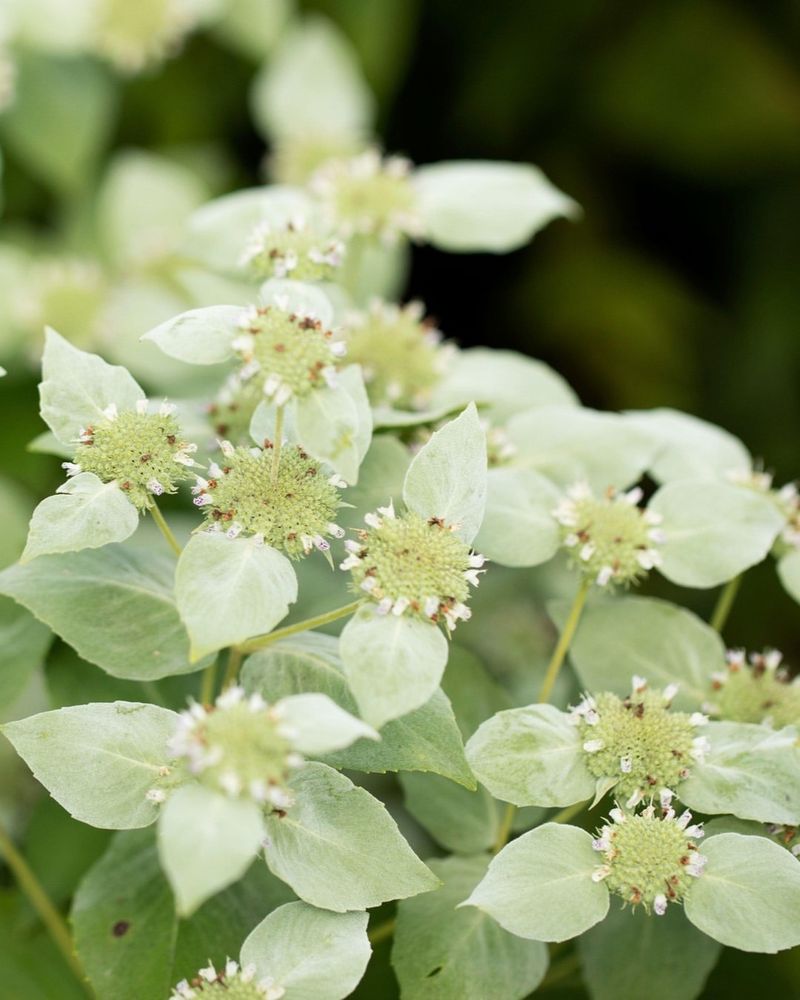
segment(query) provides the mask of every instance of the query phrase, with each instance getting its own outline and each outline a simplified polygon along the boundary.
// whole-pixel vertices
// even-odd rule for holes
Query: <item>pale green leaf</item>
[[[133,408],[138,400],[144,398],[143,391],[125,368],[109,365],[99,356],[77,349],[52,329],[47,328],[42,363],[43,380],[40,386],[41,415],[58,439],[65,444],[75,443],[80,429],[104,419],[103,410],[113,403],[121,410]]]
[[[778,561],[777,568],[778,575],[787,593],[796,601],[800,603],[800,549],[794,549],[785,555]]]
[[[184,785],[172,793],[163,806],[158,825],[158,848],[161,864],[174,892],[177,912],[183,917],[191,915],[205,900],[239,879],[245,872],[257,854],[264,832],[264,825],[260,806],[251,800],[230,798],[196,783]]]
[[[555,555],[560,543],[559,526],[551,513],[560,499],[560,492],[550,480],[531,469],[508,467],[488,469],[486,512],[475,542],[476,548],[494,562],[511,567],[534,566],[547,561]]]
[[[85,659],[96,664],[113,676],[138,680],[151,680],[197,670],[200,666],[190,663],[188,637],[179,617],[173,591],[174,561],[169,555],[114,545],[102,550],[83,550],[77,553],[43,556],[27,564],[10,567],[0,574],[0,591],[24,606],[74,648]]]
[[[547,823],[511,842],[492,860],[486,877],[480,882],[464,905],[476,906],[491,916],[505,929],[518,936],[539,941],[562,941],[577,936],[603,919],[609,910],[609,892],[603,884],[592,881],[592,874],[598,865],[590,834],[576,827]]]
[[[359,475],[361,434],[358,405],[343,386],[331,387],[326,386],[314,390],[294,400],[291,412],[297,440],[318,460],[328,464],[349,484],[356,484]]]
[[[174,712],[152,705],[120,701],[76,706],[43,713],[5,725],[2,731],[50,794],[76,819],[94,826],[110,829],[126,829],[147,826],[157,818],[158,807],[144,797],[158,779],[159,769],[167,763],[167,741],[174,733],[178,717]]]
[[[293,730],[292,745],[302,754],[319,755],[346,748],[359,739],[380,740],[380,735],[371,727],[340,707],[327,695],[319,693],[304,693],[289,696],[280,701],[281,720]]]
[[[556,217],[576,217],[581,212],[578,205],[552,185],[539,168],[525,164],[485,161],[451,161],[420,167],[414,173],[413,180],[425,229],[425,237],[437,247],[452,252],[509,252],[527,243],[535,233]]]
[[[438,688],[447,661],[448,645],[443,633],[433,624],[405,615],[377,615],[372,604],[361,608],[347,624],[341,634],[339,648],[345,675],[363,717],[377,728],[424,705]]]
[[[309,763],[296,773],[289,783],[297,801],[284,815],[272,814],[266,817],[265,857],[271,871],[290,885],[300,898],[313,905],[339,912],[368,908],[392,899],[404,898],[436,888],[439,881],[409,848],[383,804],[334,770],[322,764]]]
[[[725,647],[717,632],[690,611],[665,601],[635,596],[622,596],[586,608],[570,649],[570,658],[584,688],[595,693],[610,691],[622,696],[630,694],[632,676],[643,676],[653,688],[663,688],[672,683],[680,684],[673,706],[681,710],[697,710],[707,700],[712,673],[725,669]]]
[[[485,720],[497,712],[512,707],[513,702],[507,690],[500,685],[474,653],[455,642],[451,642],[448,662],[441,688],[451,700],[458,724],[465,739],[469,738]]]
[[[691,766],[689,778],[680,784],[680,799],[691,808],[704,813],[729,813],[740,818],[781,824],[800,825],[800,738],[794,726],[776,732],[762,725],[730,722],[711,722],[703,731],[711,746],[703,760]]]
[[[487,477],[486,437],[474,404],[470,404],[461,414],[435,433],[415,457],[408,468],[403,488],[403,498],[408,508],[422,516],[443,518],[446,524],[455,526],[456,533],[467,543],[472,542],[481,526],[486,504]]]
[[[595,790],[595,782],[585,765],[578,728],[572,724],[567,714],[550,705],[533,705],[498,713],[484,723],[467,743],[467,758],[477,778],[495,797],[519,806],[567,806],[592,797]]]
[[[490,850],[498,835],[502,809],[482,785],[470,790],[446,778],[433,774],[406,773],[400,775],[406,809],[445,849],[457,854],[468,855]]]
[[[445,883],[439,891],[399,903],[392,959],[403,997],[416,1000],[521,1000],[537,988],[543,977],[548,963],[547,947],[540,942],[525,941],[508,933],[480,911],[455,909],[485,874],[488,858],[481,856],[436,860],[429,862],[433,871]]]
[[[58,487],[56,494],[43,500],[35,509],[31,519],[27,543],[20,559],[22,563],[43,555],[76,551],[86,548],[98,548],[111,543],[124,541],[137,529],[139,518],[136,508],[115,481],[104,483],[94,474],[85,472],[77,475]]]
[[[708,588],[724,583],[765,558],[785,521],[770,497],[745,487],[711,481],[687,480],[668,484],[660,488],[649,504],[649,509],[661,515],[666,541],[661,549],[663,560],[661,571],[671,582],[690,587]]]
[[[362,527],[364,514],[386,504],[391,500],[399,500],[402,495],[402,485],[410,460],[410,456],[406,448],[395,437],[387,435],[378,435],[373,440],[359,471],[358,484],[348,489],[344,495],[344,499],[353,506],[353,510],[343,509],[340,513],[340,523],[347,527]]]
[[[285,990],[282,1000],[341,1000],[350,995],[362,978],[372,952],[366,931],[368,917],[366,913],[332,913],[312,907],[302,902],[286,903],[272,912],[252,931],[242,945],[241,962],[244,967],[253,964],[256,969],[256,979],[269,978]]]
[[[201,532],[193,535],[180,556],[176,572],[175,589],[178,610],[190,636],[192,658],[196,660],[204,655],[272,630],[287,614],[290,606],[297,598],[297,579],[293,568],[286,556],[255,538],[228,538],[221,532]]]
[[[27,610],[8,598],[2,597],[0,601],[0,713],[16,699],[26,686],[34,671],[42,665],[52,640],[52,634],[49,629],[30,614]]]
[[[212,25],[212,31],[225,43],[257,62],[261,62],[272,49],[276,41],[280,36],[293,11],[292,0],[272,0],[267,5],[261,0],[228,0],[221,18]]]
[[[658,917],[647,913],[641,908],[631,908],[616,904],[611,906],[607,917],[580,937],[579,948],[585,981],[592,1000],[618,1000],[639,995],[645,982],[648,1000],[693,1000],[700,995],[707,977],[718,960],[721,948],[718,943],[700,932],[689,922],[680,906],[668,906],[665,915]]]
[[[207,365],[220,363],[232,357],[231,341],[236,337],[244,311],[240,305],[218,305],[188,311],[166,321],[143,335],[141,340],[153,342],[168,356],[190,364]]]
[[[800,862],[783,848],[761,837],[751,837],[733,833],[723,833],[709,838],[701,847],[707,862],[704,872],[692,885],[684,904],[686,915],[693,924],[706,934],[725,945],[745,951],[773,953],[800,945]]]

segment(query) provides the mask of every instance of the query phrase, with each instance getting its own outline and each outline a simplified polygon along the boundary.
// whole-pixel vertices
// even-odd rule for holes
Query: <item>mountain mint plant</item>
[[[239,191],[190,210],[166,252],[188,267],[195,292],[136,330],[152,360],[136,375],[50,329],[44,343],[39,410],[48,430],[35,445],[63,463],[67,480],[39,504],[0,577],[3,733],[39,784],[20,772],[8,818],[16,838],[35,798],[91,863],[74,892],[68,922],[36,878],[42,852],[23,855],[0,827],[0,851],[77,977],[100,1000],[186,1000],[214,996],[254,1000],[335,1000],[373,988],[359,985],[374,951],[383,947],[406,1000],[517,1000],[579,972],[592,1000],[620,996],[618,969],[661,996],[697,998],[723,947],[768,954],[800,946],[800,687],[778,653],[727,652],[723,639],[743,575],[773,554],[789,594],[800,598],[797,490],[775,490],[741,443],[720,429],[669,409],[608,414],[584,407],[566,381],[542,363],[508,351],[460,347],[457,328],[442,336],[401,288],[411,244],[424,241],[447,251],[500,253],[520,248],[545,224],[578,209],[533,167],[477,161],[417,167],[376,150],[370,136],[371,105],[331,36],[310,26],[258,82],[263,128],[275,134],[278,161],[299,150],[309,154],[288,184]],[[128,69],[158,58],[197,21],[173,22],[169,3],[152,6],[169,30],[148,48],[122,34],[123,16],[108,4],[102,52]],[[324,78],[347,77],[351,115],[338,123],[315,113],[303,85],[312,63]],[[708,623],[683,604],[714,588],[717,602]],[[141,254],[131,251],[127,264],[141,280]]]

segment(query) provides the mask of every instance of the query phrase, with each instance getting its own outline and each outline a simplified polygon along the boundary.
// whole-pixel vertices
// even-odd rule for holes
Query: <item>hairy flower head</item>
[[[227,1000],[280,1000],[285,994],[285,989],[277,984],[271,977],[256,979],[257,971],[253,964],[241,968],[237,962],[229,959],[218,971],[212,963],[198,972],[197,976],[189,980],[183,980],[175,986],[168,1000],[195,1000],[200,997],[218,997]]]
[[[266,448],[236,448],[223,441],[222,465],[212,463],[208,471],[210,478],[197,477],[194,503],[203,509],[208,527],[225,531],[232,539],[241,534],[260,536],[266,544],[283,551],[292,558],[299,558],[316,548],[326,553],[329,549],[328,537],[343,537],[344,531],[334,522],[341,503],[337,487],[342,481],[336,476],[326,476],[321,465],[299,446],[286,444],[281,449],[277,467],[273,470],[274,449],[271,442],[265,442]]]
[[[484,557],[471,551],[468,545],[457,536],[453,527],[436,518],[424,518],[413,512],[396,515],[392,504],[364,517],[368,528],[358,531],[356,539],[346,541],[348,556],[341,565],[342,569],[351,571],[354,587],[377,603],[378,614],[410,614],[434,623],[443,622],[450,631],[459,621],[468,619],[472,613],[466,605],[470,585],[477,586]]]
[[[631,695],[623,699],[608,692],[585,698],[571,713],[582,739],[585,764],[596,779],[617,779],[614,789],[617,796],[626,800],[626,807],[630,809],[660,788],[673,788],[689,775],[691,763],[702,758],[707,749],[707,739],[697,735],[697,728],[708,721],[703,714],[671,711],[670,704],[678,689],[674,685],[662,691],[649,689],[643,678],[634,677]]]
[[[570,488],[553,513],[561,528],[562,544],[567,550],[571,562],[584,576],[600,585],[629,585],[636,582],[650,570],[661,564],[661,554],[655,546],[664,541],[663,534],[656,526],[660,523],[660,515],[637,506],[643,494],[638,487],[623,494],[610,488],[602,498],[596,498],[586,483],[579,483]]]
[[[768,723],[777,729],[788,725],[800,723],[800,681],[791,679],[789,672],[782,665],[782,655],[778,650],[770,649],[760,653],[753,653],[746,659],[744,650],[730,650],[727,654],[726,670],[712,674],[710,695],[704,707],[711,715],[734,722],[753,723]]]
[[[657,817],[654,805],[650,805],[637,815],[628,814],[614,808],[610,815],[612,822],[602,827],[592,845],[603,858],[603,864],[593,872],[593,881],[604,881],[607,888],[634,906],[642,904],[649,913],[651,909],[658,915],[664,915],[668,902],[680,902],[691,889],[692,880],[702,874],[706,859],[699,853],[696,842],[704,836],[701,825],[691,825],[692,816],[687,810],[677,818],[671,806],[672,793],[665,790],[661,796],[661,815]]]
[[[333,281],[345,255],[345,246],[339,239],[322,235],[309,226],[301,216],[279,227],[264,222],[255,229],[242,255],[242,263],[256,278],[289,278],[301,281]]]
[[[180,428],[174,416],[174,407],[170,404],[162,404],[157,413],[149,413],[147,400],[139,400],[135,409],[119,412],[113,404],[106,408],[103,419],[92,425],[80,429],[74,462],[63,463],[69,476],[84,472],[93,473],[104,482],[116,481],[138,508],[147,508],[151,503],[151,497],[176,492],[177,484],[191,476],[189,469],[196,464],[191,457],[197,447],[180,439]]]

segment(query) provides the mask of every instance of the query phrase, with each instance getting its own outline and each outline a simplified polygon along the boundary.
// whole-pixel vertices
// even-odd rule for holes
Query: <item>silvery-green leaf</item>
[[[287,186],[275,186],[246,189],[214,199],[194,212],[189,220],[183,250],[188,256],[224,273],[235,273],[241,270],[241,259],[248,242],[257,228],[264,223],[280,228],[286,226],[293,218],[307,215],[311,207],[310,197],[301,189]]]
[[[20,559],[23,563],[42,555],[76,551],[86,548],[98,548],[111,543],[124,541],[137,529],[139,518],[137,510],[115,480],[104,484],[94,473],[82,472],[58,487],[56,494],[43,500],[33,512],[26,547]]]
[[[36,454],[54,455],[66,459],[72,459],[75,452],[75,444],[65,444],[58,439],[50,430],[41,433],[28,442],[26,449],[29,452]]]
[[[687,480],[663,485],[650,502],[649,509],[661,515],[666,541],[661,550],[664,561],[660,571],[672,582],[688,587],[709,588],[724,583],[765,558],[785,520],[768,496],[740,486],[701,480]]]
[[[431,835],[436,841],[449,851],[464,855],[475,854],[491,849],[496,840],[503,809],[482,786],[470,790],[440,775],[419,773],[405,773],[400,775],[406,809]]]
[[[700,847],[707,861],[703,874],[694,881],[684,903],[686,916],[699,929],[722,944],[745,951],[772,953],[800,945],[800,922],[797,918],[800,907],[800,862],[784,849],[764,838],[744,836],[734,833],[724,833],[708,838]]]
[[[486,437],[475,406],[472,402],[461,414],[435,433],[414,458],[407,471],[403,489],[403,498],[409,509],[424,517],[442,517],[447,525],[455,526],[457,535],[469,544],[474,539],[481,525],[486,505],[487,474]]]
[[[295,399],[291,410],[296,437],[306,450],[318,460],[328,464],[349,484],[356,484],[359,475],[361,437],[359,426],[359,409],[351,395],[342,387],[333,388],[326,386],[311,391],[304,396]]]
[[[683,479],[724,479],[728,473],[749,473],[752,468],[752,459],[742,442],[725,430],[691,415],[668,408],[659,408],[651,410],[627,412],[626,418],[651,435],[658,446],[648,471],[657,482],[662,483]]]
[[[548,963],[547,947],[540,942],[527,941],[509,934],[483,913],[456,908],[485,874],[488,857],[439,858],[430,862],[431,868],[444,883],[441,890],[400,902],[391,960],[400,984],[402,996],[419,1000],[521,1000],[536,989],[543,977]]]
[[[665,601],[635,596],[619,596],[610,601],[591,605],[585,609],[570,650],[570,658],[584,688],[595,693],[610,691],[622,696],[630,694],[632,675],[643,676],[652,688],[663,688],[671,683],[679,683],[679,689],[673,704],[678,710],[697,710],[708,698],[712,673],[725,669],[725,647],[718,633],[690,611]]]
[[[539,168],[525,164],[485,161],[451,161],[420,167],[414,172],[413,179],[427,239],[439,248],[453,252],[509,252],[527,243],[535,233],[556,217],[575,217],[581,212],[578,205],[552,185]]]
[[[495,713],[511,707],[514,703],[507,690],[499,684],[476,655],[456,642],[451,642],[448,663],[441,687],[451,700],[458,724],[465,739],[469,739],[483,722]]]
[[[491,560],[502,565],[517,567],[538,565],[551,559],[558,549],[560,540],[559,527],[552,513],[560,497],[560,492],[550,480],[531,469],[508,467],[488,469],[486,512],[474,545]]]
[[[514,352],[480,347],[461,351],[453,358],[444,379],[432,394],[431,407],[453,407],[471,400],[489,407],[481,407],[495,424],[503,424],[514,414],[539,406],[554,405],[569,406],[578,404],[576,395],[563,378],[544,363]]]
[[[221,39],[225,45],[231,47],[256,63],[261,63],[270,52],[278,39],[282,34],[289,19],[294,13],[290,0],[274,0],[266,5],[260,0],[230,0],[225,6],[221,17],[210,25],[211,33]]]
[[[474,779],[466,762],[462,743],[450,704],[440,690],[421,708],[385,725],[380,732],[380,741],[362,739],[346,749],[325,756],[325,762],[339,768],[381,773],[392,771],[428,771],[443,775],[469,788],[474,788]],[[338,652],[338,640],[331,636],[311,632],[284,640],[249,657],[242,667],[241,680],[248,692],[258,691],[270,703],[297,693],[322,692],[352,716],[358,712],[355,700],[346,682]]]
[[[637,482],[649,465],[656,448],[650,436],[623,415],[570,406],[541,406],[512,417],[507,425],[508,436],[518,451],[517,462],[538,471],[563,487],[584,480],[598,493],[610,486],[625,488]]]
[[[410,411],[402,410],[397,410],[387,406],[376,406],[373,411],[375,426],[382,429],[387,428],[391,429],[412,427],[437,423],[462,407],[456,404],[442,406],[432,409]]]
[[[464,905],[475,906],[487,913],[512,934],[539,941],[562,941],[577,936],[603,919],[609,910],[609,892],[602,882],[592,882],[592,873],[598,866],[598,854],[592,849],[592,835],[576,827],[547,823],[511,842],[492,860],[486,877],[480,882]]]
[[[357,417],[356,445],[359,463],[362,463],[369,450],[372,441],[373,421],[372,413],[361,367],[355,364],[348,366],[340,371],[337,376],[338,384],[351,398],[356,407]]]
[[[125,546],[114,546],[99,550],[85,550],[75,553],[43,556],[29,563],[10,567],[0,574],[0,591],[24,606],[74,648],[85,659],[96,664],[113,676],[137,680],[151,680],[197,670],[200,665],[190,663],[188,637],[178,614],[174,594],[174,560],[169,555]]]
[[[348,239],[344,259],[337,272],[337,284],[348,296],[350,308],[367,308],[373,299],[395,302],[402,300],[406,290],[411,264],[411,251],[408,241],[401,239],[389,243],[364,235],[355,234]]]
[[[287,279],[272,278],[264,282],[259,288],[259,298],[265,306],[276,304],[285,309],[315,318],[326,328],[332,325],[334,318],[332,302],[324,290],[318,285]]]
[[[405,615],[377,615],[372,604],[361,608],[345,627],[341,635],[339,647],[344,673],[364,719],[377,728],[424,705],[438,688],[447,661],[448,645],[443,633],[433,624]]]
[[[348,747],[358,739],[380,740],[380,736],[373,728],[340,707],[327,695],[319,693],[304,693],[288,696],[280,701],[281,720],[293,730],[292,744],[299,752],[312,755],[321,755]]]
[[[290,786],[296,800],[284,815],[272,814],[266,817],[265,858],[271,871],[290,885],[300,898],[313,905],[339,912],[369,908],[391,899],[404,898],[437,888],[438,880],[410,849],[383,804],[330,767],[316,763],[308,763],[291,778]]]
[[[702,731],[709,741],[711,747],[703,760],[692,765],[688,779],[681,783],[679,793],[681,800],[692,809],[705,813],[729,813],[741,818],[773,823],[800,825],[800,737],[793,726],[776,732],[762,725],[730,722],[710,722]]]
[[[252,930],[242,945],[241,966],[255,965],[256,979],[269,978],[285,991],[282,1000],[341,1000],[350,995],[362,978],[372,952],[366,932],[368,913],[333,913],[315,908],[302,902],[291,902],[277,908]]]
[[[52,640],[52,634],[49,629],[35,618],[24,608],[8,598],[2,597],[0,601],[0,714],[8,706],[12,704],[25,688],[34,671],[42,665]]]
[[[143,391],[125,368],[109,365],[99,356],[77,349],[49,327],[46,332],[45,347],[42,360],[42,382],[40,386],[40,408],[42,417],[59,440],[66,444],[75,443],[80,429],[104,419],[103,410],[113,403],[121,410],[135,407],[136,402],[144,397]]]
[[[256,856],[264,833],[264,826],[261,808],[251,800],[230,798],[196,783],[190,783],[182,786],[172,793],[162,807],[158,825],[158,846],[160,861],[174,893],[177,912],[184,917],[192,914],[202,902],[240,878]]]
[[[718,943],[700,932],[689,922],[680,906],[668,906],[664,916],[655,917],[641,909],[612,905],[606,918],[582,935],[578,945],[587,987],[593,1000],[616,1000],[637,995],[646,981],[648,1000],[693,1000],[700,995],[707,977],[718,960],[721,948]]]
[[[238,331],[243,312],[242,306],[233,305],[218,305],[187,311],[166,321],[143,335],[141,340],[153,342],[168,356],[194,365],[213,365],[227,360],[232,356],[231,344]]]
[[[778,561],[777,568],[778,575],[786,591],[796,601],[800,602],[800,549],[794,549],[785,555]]]
[[[159,769],[167,763],[167,741],[174,733],[178,719],[176,713],[153,705],[119,701],[75,706],[44,713],[4,725],[2,730],[37,778],[57,801],[75,818],[90,825],[108,829],[126,829],[147,826],[157,818],[158,807],[144,796],[157,781]]]
[[[378,435],[373,439],[359,471],[358,483],[344,493],[344,499],[353,506],[353,510],[343,509],[340,513],[340,523],[347,527],[362,527],[364,514],[402,496],[402,485],[410,460],[409,452],[401,442],[391,435]]]
[[[255,538],[227,538],[223,532],[201,532],[194,534],[179,558],[175,580],[177,607],[191,639],[191,656],[195,660],[206,654],[270,631],[287,615],[290,606],[297,598],[297,579],[293,568],[286,556]]]
[[[578,728],[570,720],[567,714],[550,705],[542,704],[499,712],[481,725],[466,745],[467,758],[477,778],[495,797],[519,806],[566,806],[594,796],[595,782],[585,765]]]
[[[298,23],[282,37],[279,45],[254,81],[250,97],[250,106],[257,126],[264,136],[270,139],[298,136],[302,138],[319,135],[357,139],[369,132],[375,110],[374,99],[362,74],[357,54],[348,40],[332,22],[320,17],[310,17]]]

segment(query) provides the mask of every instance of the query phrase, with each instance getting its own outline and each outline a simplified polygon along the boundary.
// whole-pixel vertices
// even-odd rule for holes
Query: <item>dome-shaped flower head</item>
[[[766,723],[777,729],[800,722],[800,681],[791,678],[789,671],[782,666],[782,655],[778,650],[768,649],[761,653],[753,653],[747,659],[744,650],[729,650],[726,659],[726,669],[711,676],[711,693],[703,707],[714,717],[735,722],[752,723]]]
[[[301,215],[282,225],[277,225],[263,222],[255,228],[242,254],[241,263],[254,277],[262,279],[274,278],[304,281],[333,281],[344,259],[345,246],[342,241],[328,234],[321,233]]]
[[[221,969],[216,969],[213,963],[202,969],[190,980],[182,980],[174,988],[168,1000],[196,1000],[200,998],[218,997],[227,1000],[280,1000],[285,994],[285,988],[279,985],[270,977],[258,977],[256,967],[252,964],[242,967],[236,961],[228,959]]]

